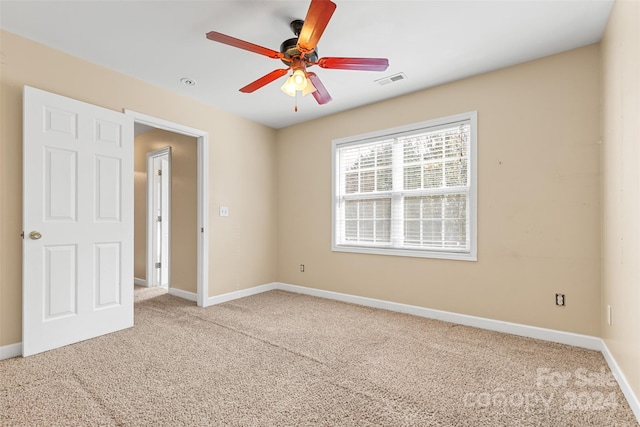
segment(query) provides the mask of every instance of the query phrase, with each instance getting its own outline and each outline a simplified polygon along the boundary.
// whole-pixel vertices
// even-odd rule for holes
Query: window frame
[[[368,133],[332,140],[331,165],[332,180],[331,185],[331,250],[335,252],[341,252],[442,259],[472,261],[477,261],[477,180],[477,111],[468,112]],[[422,131],[440,128],[461,122],[468,122],[470,127],[469,152],[469,169],[468,174],[470,181],[468,197],[469,220],[468,224],[470,243],[469,251],[436,250],[367,246],[356,244],[337,244],[337,206],[340,200],[340,189],[338,150],[343,147],[371,143]],[[380,193],[370,195],[374,197]]]

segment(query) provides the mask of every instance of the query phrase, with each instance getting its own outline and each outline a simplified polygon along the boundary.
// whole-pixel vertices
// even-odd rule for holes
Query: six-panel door
[[[29,87],[24,87],[23,225],[25,234],[23,244],[23,356],[30,355],[132,326],[133,318],[133,119],[120,113]]]

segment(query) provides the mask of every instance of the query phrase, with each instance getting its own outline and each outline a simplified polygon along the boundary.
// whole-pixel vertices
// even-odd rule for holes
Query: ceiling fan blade
[[[322,105],[327,103],[333,100],[331,96],[316,74],[312,72],[308,72],[307,76],[316,89],[312,94],[316,100],[318,104]]]
[[[304,53],[309,53],[314,51],[318,42],[324,31],[336,8],[336,4],[329,0],[311,0],[311,2],[302,28],[299,35],[297,46],[300,51]]]
[[[263,55],[272,58],[278,59],[283,58],[283,54],[277,51],[267,48],[245,41],[214,31],[211,31],[206,34],[207,39],[242,49]]]
[[[383,71],[388,68],[389,62],[387,58],[348,58],[327,57],[318,59],[318,64],[321,68],[351,70],[376,71]]]
[[[251,93],[264,86],[283,76],[287,73],[289,69],[278,69],[271,72],[251,83],[244,87],[240,89],[240,92],[247,93]]]

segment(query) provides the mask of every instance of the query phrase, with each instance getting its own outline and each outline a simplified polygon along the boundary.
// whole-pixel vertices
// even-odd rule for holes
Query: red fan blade
[[[248,42],[217,32],[212,31],[206,34],[206,37],[210,40],[218,42],[242,49],[256,53],[276,59],[283,58],[283,54],[277,51],[270,49]]]
[[[336,8],[336,4],[329,0],[312,0],[310,5],[302,28],[299,35],[297,46],[301,53],[309,53],[314,51],[318,42],[324,31]]]
[[[333,100],[331,96],[316,74],[312,72],[308,72],[307,76],[316,89],[316,91],[312,93],[318,104],[322,105],[327,103]]]
[[[288,73],[288,69],[277,69],[260,78],[244,87],[240,89],[241,92],[246,93],[251,93],[284,75]]]
[[[326,57],[318,60],[318,65],[323,68],[334,69],[352,70],[375,71],[382,71],[386,70],[389,64],[388,59],[384,58],[348,58]]]

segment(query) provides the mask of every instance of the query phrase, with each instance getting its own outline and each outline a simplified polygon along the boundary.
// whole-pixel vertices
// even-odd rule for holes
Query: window
[[[332,250],[337,251],[469,260],[476,260],[476,140],[477,112],[472,112],[402,127],[333,141],[333,195]]]

